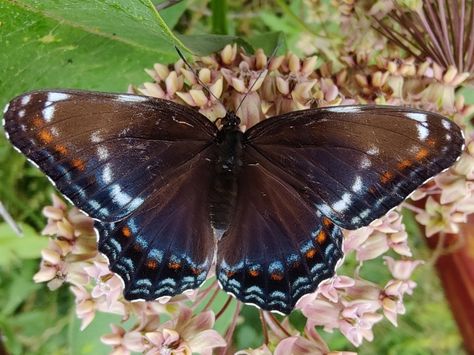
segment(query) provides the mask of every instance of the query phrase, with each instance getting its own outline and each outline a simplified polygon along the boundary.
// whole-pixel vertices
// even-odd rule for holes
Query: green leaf
[[[280,31],[275,32],[270,32],[258,34],[251,37],[247,39],[248,43],[254,48],[262,48],[267,55],[271,55],[277,47],[277,54],[281,54],[286,52],[287,48],[286,39],[284,33]]]
[[[177,56],[144,49],[141,47],[89,32],[66,21],[52,19],[28,8],[24,8],[8,2],[0,2],[0,49],[0,104],[4,105],[13,96],[32,89],[52,87],[84,88],[99,90],[117,90],[124,91],[129,83],[143,81],[146,77],[142,69],[152,66],[155,61],[166,62],[174,60]]]
[[[159,15],[163,18],[169,28],[172,29],[174,28],[183,14],[187,8],[188,4],[188,1],[184,0],[183,0],[167,8],[160,11],[159,10]]]
[[[228,33],[227,22],[227,0],[211,0],[212,22],[212,32],[216,34],[220,34],[225,35]]]
[[[23,236],[21,237],[15,234],[11,227],[5,223],[0,223],[0,267],[5,267],[12,264],[14,262],[19,259],[31,259],[40,257],[40,251],[48,245],[48,238],[40,236],[35,232],[33,228],[25,224],[19,224],[23,231]]]
[[[6,277],[2,277],[2,282],[0,285],[5,292],[4,299],[0,313],[4,316],[10,316],[19,306],[22,303],[36,291],[41,288],[41,285],[33,282],[33,275],[38,271],[39,265],[39,261],[27,262],[23,261],[18,267],[13,270],[10,270],[14,272]],[[9,277],[10,281],[7,285],[3,281]],[[1,274],[3,270],[0,271],[0,276],[2,276]]]
[[[82,331],[80,330],[81,322],[72,311],[71,315],[68,332],[70,350],[68,354],[75,355],[92,354],[96,355],[101,354],[110,354],[111,348],[100,341],[100,337],[111,332],[110,324],[122,325],[120,316],[112,314],[97,312],[91,324]]]
[[[157,12],[151,2],[146,0],[66,0],[18,0],[13,3],[36,13],[42,17],[46,17],[93,34],[108,38],[111,40],[125,43],[131,46],[151,51],[170,55],[174,54],[174,49],[168,37],[171,32],[163,19]],[[44,41],[54,41],[54,38],[44,38]]]

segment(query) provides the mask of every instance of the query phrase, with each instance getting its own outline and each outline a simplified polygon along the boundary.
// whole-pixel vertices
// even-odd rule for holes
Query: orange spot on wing
[[[316,237],[316,242],[321,245],[322,244],[324,244],[327,238],[327,233],[323,230],[321,230]]]
[[[255,277],[257,277],[259,275],[259,271],[257,270],[249,270],[249,275]]]
[[[316,251],[313,247],[312,249],[309,249],[306,253],[305,255],[307,259],[311,259],[316,255]]]
[[[418,152],[415,157],[417,161],[418,160],[421,160],[429,155],[429,151],[425,148],[421,148]]]
[[[191,270],[194,275],[199,275],[201,272],[201,270],[197,268],[193,267],[192,266]]]
[[[79,159],[73,159],[71,163],[73,167],[81,171],[84,171],[85,169],[85,164],[83,160]]]
[[[60,154],[61,155],[66,155],[67,153],[67,148],[63,145],[55,145],[54,150]]]
[[[44,143],[47,144],[51,143],[53,140],[53,136],[50,131],[44,129],[40,131],[38,135],[40,140]]]
[[[400,170],[403,170],[411,166],[412,164],[413,163],[409,160],[406,159],[401,161],[397,164],[397,168]]]
[[[229,276],[229,278],[235,275],[235,271],[228,271],[226,274],[228,278]]]
[[[122,235],[127,238],[132,236],[132,233],[129,227],[126,226],[122,228]]]
[[[36,116],[35,116],[32,121],[33,126],[34,126],[38,128],[42,127],[44,124],[44,119],[43,121],[40,117]]]
[[[156,268],[157,270],[158,265],[157,261],[153,260],[148,260],[146,264],[147,268],[155,270]]]
[[[323,225],[326,227],[330,227],[332,224],[331,220],[326,217],[323,217],[322,220]]]
[[[277,281],[281,281],[283,279],[283,275],[282,273],[278,273],[274,272],[270,274],[270,278],[273,280]]]
[[[168,265],[169,268],[175,270],[179,270],[177,269],[181,268],[181,263],[179,262],[170,262]]]
[[[392,172],[386,171],[381,175],[380,180],[383,184],[385,184],[389,182],[394,178],[394,174]]]
[[[436,145],[436,140],[432,138],[428,139],[427,142],[428,146],[433,147]]]

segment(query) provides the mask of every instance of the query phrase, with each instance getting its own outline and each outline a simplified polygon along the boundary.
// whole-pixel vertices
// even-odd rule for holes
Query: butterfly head
[[[235,112],[231,111],[227,111],[227,112],[225,116],[222,120],[222,129],[225,130],[237,130],[240,124],[240,118],[237,116]]]

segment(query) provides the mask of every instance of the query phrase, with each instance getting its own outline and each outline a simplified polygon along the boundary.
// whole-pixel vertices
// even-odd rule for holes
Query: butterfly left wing
[[[125,280],[125,296],[130,299],[150,299],[178,294],[187,289],[196,288],[205,279],[213,257],[215,246],[206,208],[202,206],[207,197],[209,186],[210,162],[213,155],[212,141],[217,133],[216,127],[197,111],[169,101],[133,95],[112,94],[81,91],[35,91],[20,96],[12,100],[5,111],[4,127],[9,140],[51,179],[58,189],[78,207],[96,220],[95,225],[99,231],[99,248],[109,259],[111,268]]]
[[[251,147],[246,147],[244,152],[242,165],[238,180],[238,194],[235,211],[229,227],[218,243],[216,274],[223,289],[244,302],[254,304],[263,309],[288,314],[302,295],[314,291],[319,283],[333,275],[338,260],[342,258],[342,231],[328,219],[319,214],[316,208],[303,200],[295,189],[281,178],[283,171],[267,163],[257,151]]]
[[[209,212],[203,202],[207,199],[212,168],[213,149],[207,148],[174,171],[172,181],[154,190],[142,205],[125,218],[114,222],[95,221],[95,225],[100,235],[99,250],[108,256],[110,269],[120,275],[125,283],[124,295],[128,300],[139,299],[152,300],[162,297],[167,297],[179,294],[186,290],[197,288],[204,282],[214,256],[215,244],[209,221]]]
[[[4,116],[4,126],[7,136],[14,146],[24,154],[48,176],[59,190],[79,208],[96,219],[112,221],[125,217],[140,205],[155,184],[165,183],[176,166],[183,164],[209,145],[217,132],[215,126],[194,110],[173,102],[134,95],[65,90],[61,91],[35,91],[19,96],[10,102]]]
[[[244,136],[245,144],[260,153],[264,162],[286,172],[280,177],[295,189],[304,200],[339,226],[348,229],[355,229],[368,224],[402,202],[409,194],[428,179],[452,165],[460,155],[464,144],[462,133],[457,125],[439,114],[408,108],[385,106],[342,106],[298,111],[271,118],[249,129]]]

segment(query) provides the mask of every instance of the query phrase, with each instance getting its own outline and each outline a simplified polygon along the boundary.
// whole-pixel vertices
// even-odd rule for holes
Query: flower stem
[[[288,331],[279,321],[271,312],[267,312],[267,313],[269,317],[277,326],[287,337],[291,337],[291,335]]]
[[[259,310],[260,322],[261,320],[263,334],[264,336],[264,344],[267,345],[268,345],[269,342],[267,325],[265,319],[264,320],[264,315],[262,310]]]
[[[237,303],[236,309],[232,318],[231,325],[230,323],[229,327],[226,332],[225,336],[225,340],[227,344],[227,345],[224,349],[223,347],[219,353],[221,355],[227,354],[226,353],[234,333],[237,323],[238,317],[240,313],[242,303],[238,300]]]
[[[221,309],[216,315],[215,318],[216,320],[225,312],[232,300],[232,296],[229,295],[226,302]]]
[[[215,281],[210,284],[207,288],[200,290],[198,295],[196,299],[193,303],[194,303],[194,309],[197,308],[197,307],[201,302],[207,296],[211,290],[215,289],[215,287],[217,283],[216,279]]]
[[[210,306],[217,296],[219,292],[219,288],[217,287],[207,303],[204,307],[202,311],[203,312],[207,310]]]

